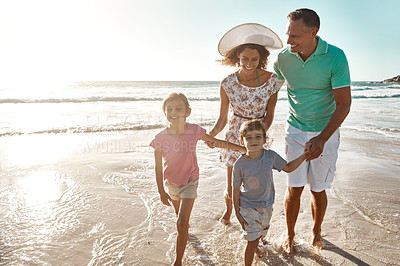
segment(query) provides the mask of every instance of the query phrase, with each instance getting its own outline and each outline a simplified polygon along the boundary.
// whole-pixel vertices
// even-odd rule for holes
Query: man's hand
[[[161,191],[160,193],[159,191],[160,197],[160,198],[163,204],[169,206],[171,206],[172,199],[171,198],[165,191]]]
[[[305,151],[306,161],[309,161],[318,158],[322,153],[324,146],[325,142],[320,136],[316,136],[308,141],[305,145]]]

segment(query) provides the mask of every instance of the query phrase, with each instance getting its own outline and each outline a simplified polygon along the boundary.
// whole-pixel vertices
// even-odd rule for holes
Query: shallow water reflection
[[[66,211],[62,198],[65,193],[73,183],[63,176],[56,172],[49,170],[42,170],[19,177],[19,180],[12,185],[3,187],[0,193],[0,224],[3,232],[1,236],[0,261],[17,262],[40,263],[41,250],[51,250],[54,238],[62,234],[71,224],[71,219],[64,219],[72,214],[70,211],[66,217]]]
[[[26,206],[32,206],[49,202],[58,200],[61,196],[65,189],[65,184],[57,175],[57,174],[51,171],[42,171],[34,173],[20,180],[19,184],[21,191],[21,195],[24,199]]]

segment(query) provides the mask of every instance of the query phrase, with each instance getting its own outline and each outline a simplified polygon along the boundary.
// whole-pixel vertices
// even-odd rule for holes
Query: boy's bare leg
[[[176,252],[176,258],[174,264],[176,266],[178,266],[182,265],[182,260],[188,239],[189,218],[194,204],[194,199],[181,199],[181,205],[179,211],[177,223],[177,227],[178,235],[177,233]]]
[[[260,247],[260,245],[258,245],[255,251],[256,255],[260,258],[263,258],[265,255],[266,254],[265,251],[263,251]],[[264,245],[265,245],[264,242],[266,243],[266,241],[263,237],[262,235],[259,240],[259,243],[261,240]]]
[[[286,238],[282,244],[282,250],[285,254],[290,255],[293,253],[294,240],[295,232],[295,226],[297,219],[300,207],[300,200],[302,192],[305,187],[288,187],[285,196],[284,204],[287,229],[287,233]]]
[[[265,237],[266,236],[261,236],[260,240],[261,240],[263,245],[267,245],[268,243],[268,242]]]
[[[230,219],[232,211],[233,206],[232,205],[232,175],[233,167],[227,167],[226,186],[227,190],[226,188],[225,199],[226,209],[219,221],[223,224],[228,225],[226,224],[230,224]]]
[[[251,265],[253,261],[255,252],[258,248],[259,238],[253,241],[248,241],[247,244],[245,251],[244,261],[244,265],[247,266]]]
[[[324,249],[324,244],[322,240],[321,231],[321,227],[327,207],[327,198],[325,190],[321,192],[315,192],[311,191],[312,196],[311,199],[311,207],[314,226],[313,224],[313,233],[311,241],[311,245],[316,248],[320,249]]]

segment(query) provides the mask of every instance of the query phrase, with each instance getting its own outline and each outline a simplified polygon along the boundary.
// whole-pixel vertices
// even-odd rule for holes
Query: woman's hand
[[[212,148],[212,149],[216,147],[215,143],[211,141],[204,141],[206,145],[210,148]],[[212,134],[212,129],[209,133],[208,131],[208,135],[212,137],[214,137],[213,132]]]

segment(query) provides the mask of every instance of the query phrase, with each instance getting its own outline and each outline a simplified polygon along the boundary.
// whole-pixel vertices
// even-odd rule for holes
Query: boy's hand
[[[324,146],[325,142],[323,142],[319,136],[317,136],[315,137],[310,139],[305,145],[305,149],[307,149],[306,154],[306,161],[309,161],[318,158],[322,153]]]
[[[169,206],[171,206],[172,199],[171,198],[164,190],[163,192],[159,192],[160,196],[160,198],[163,204]]]
[[[305,145],[304,150],[304,152],[308,152],[309,151],[311,147],[311,143],[309,142],[308,141]]]
[[[243,218],[239,212],[238,213],[237,211],[236,216],[243,230],[245,230],[245,225],[249,225],[248,224],[244,218]]]

